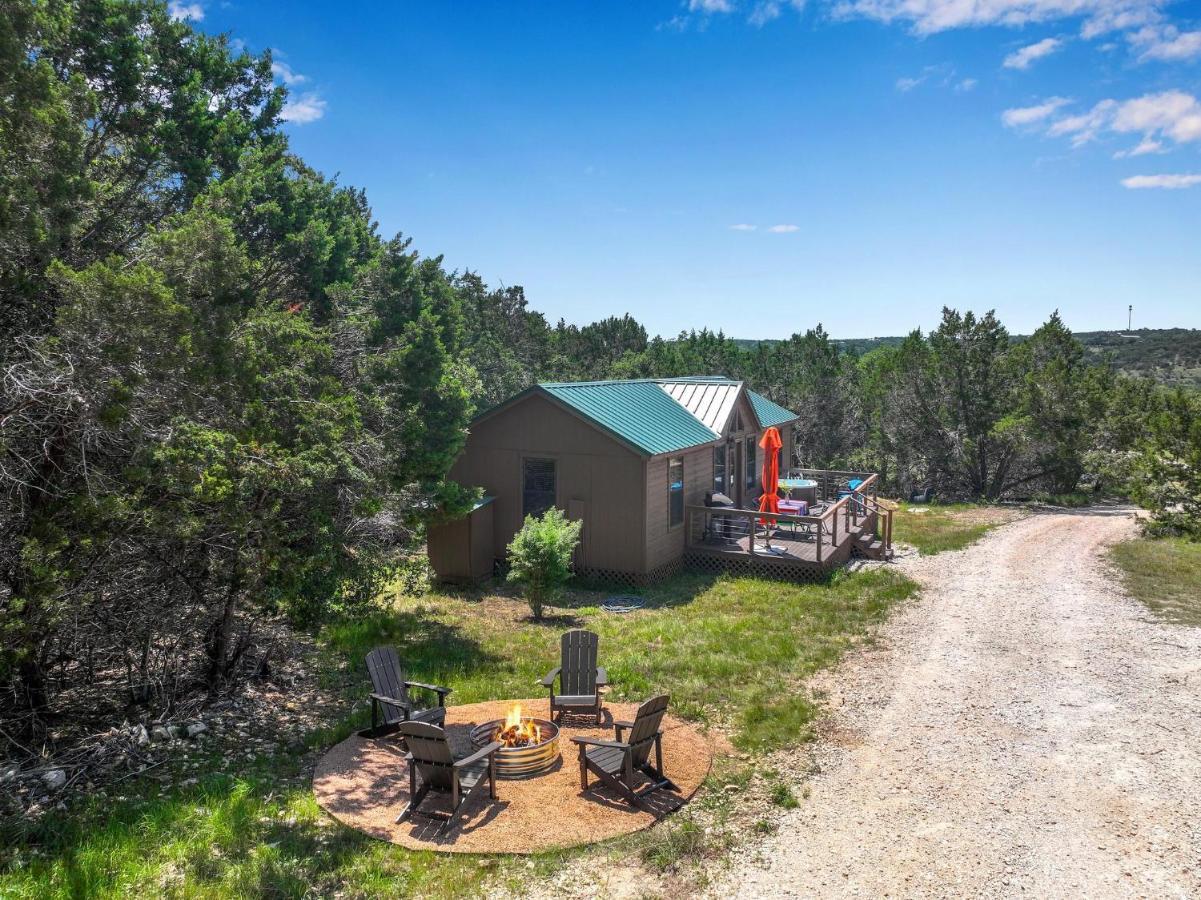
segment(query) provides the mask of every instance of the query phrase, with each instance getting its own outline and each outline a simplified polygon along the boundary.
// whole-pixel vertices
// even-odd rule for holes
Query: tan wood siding
[[[585,532],[582,564],[588,568],[637,573],[646,572],[644,546],[645,498],[642,457],[595,427],[537,393],[472,427],[464,450],[452,468],[450,477],[462,484],[482,487],[494,498],[494,554],[503,559],[507,545],[521,525],[522,458],[547,458],[556,460],[556,505],[565,511],[584,512]]]
[[[683,557],[685,546],[685,525],[669,526],[668,463],[671,458],[682,457],[684,461],[684,484],[685,506],[703,504],[706,491],[712,490],[713,468],[712,446],[707,445],[677,454],[650,459],[647,464],[646,491],[645,499],[646,519],[645,523],[647,567],[648,571]]]

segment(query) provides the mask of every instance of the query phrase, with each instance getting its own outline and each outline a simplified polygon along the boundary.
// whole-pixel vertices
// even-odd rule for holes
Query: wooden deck
[[[855,551],[880,559],[891,551],[891,509],[877,500],[874,489],[876,478],[872,473],[805,472],[805,476],[819,475],[820,499],[832,501],[810,516],[772,515],[752,510],[689,506],[686,511],[687,542],[685,560],[691,567],[709,571],[731,570],[801,581],[819,580],[846,563]],[[836,475],[854,477],[863,474],[856,489],[847,489],[850,478],[832,478]]]
[[[756,554],[773,560],[805,564],[827,563],[838,548],[826,546],[823,560],[819,561],[817,557],[818,546],[814,534],[784,523],[771,530],[770,541],[771,549],[766,549],[765,540],[766,529],[760,528],[754,542]],[[745,535],[734,539],[732,543],[718,538],[713,538],[690,545],[689,550],[719,556],[751,556],[751,538]],[[854,543],[860,534],[871,533],[872,529],[866,519],[861,519],[858,523],[851,526],[845,537],[840,534],[840,544]]]

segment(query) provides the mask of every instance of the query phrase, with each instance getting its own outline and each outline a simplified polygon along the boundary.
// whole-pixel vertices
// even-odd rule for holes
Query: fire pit
[[[503,719],[495,719],[476,726],[471,733],[472,745],[477,749],[498,740],[503,746],[495,755],[497,778],[520,778],[539,774],[553,767],[560,756],[558,726],[546,719],[521,716],[521,705],[514,705]]]

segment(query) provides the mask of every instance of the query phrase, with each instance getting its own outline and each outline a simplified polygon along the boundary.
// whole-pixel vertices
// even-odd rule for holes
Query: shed
[[[466,583],[478,582],[492,576],[494,569],[494,550],[493,497],[485,496],[463,517],[432,526],[428,534],[428,554],[430,563],[440,581]]]

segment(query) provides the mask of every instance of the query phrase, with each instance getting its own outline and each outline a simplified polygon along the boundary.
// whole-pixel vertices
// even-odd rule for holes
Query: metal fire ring
[[[533,722],[540,727],[543,740],[535,745],[523,747],[502,747],[495,755],[497,776],[501,778],[520,778],[539,774],[551,768],[560,757],[558,726],[549,720],[533,717],[523,717],[522,721]],[[504,723],[504,719],[495,719],[476,726],[471,732],[472,744],[477,750],[492,742],[494,736]]]

